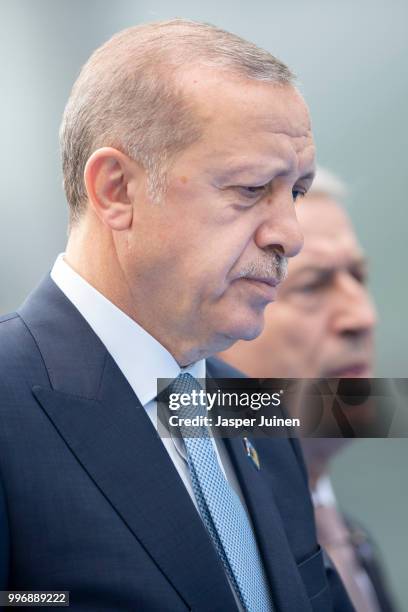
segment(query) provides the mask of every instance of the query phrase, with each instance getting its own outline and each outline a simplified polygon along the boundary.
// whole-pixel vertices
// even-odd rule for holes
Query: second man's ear
[[[136,163],[117,149],[109,147],[104,147],[94,151],[87,161],[84,173],[84,179],[90,207],[105,225],[116,231],[126,230],[131,226],[133,215],[133,204],[129,196],[129,185],[134,176]]]

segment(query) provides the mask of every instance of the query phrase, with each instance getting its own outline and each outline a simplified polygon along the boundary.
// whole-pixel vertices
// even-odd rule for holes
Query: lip
[[[268,277],[243,277],[247,280],[255,281],[257,282],[266,284],[272,287],[276,287],[279,283],[279,282],[276,278]]]
[[[239,279],[245,281],[248,283],[265,299],[270,302],[275,301],[277,292],[276,287],[278,285],[278,281],[273,278],[264,278],[246,277]]]
[[[335,369],[328,372],[326,378],[372,378],[372,370],[369,364],[361,362],[359,363],[351,363]]]

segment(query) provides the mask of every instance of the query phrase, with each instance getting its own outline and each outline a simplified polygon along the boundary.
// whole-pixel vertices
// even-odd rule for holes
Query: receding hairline
[[[175,18],[170,20],[154,21],[129,27],[115,34],[92,53],[89,60],[106,50],[118,49],[122,55],[127,42],[137,40],[136,45],[150,44],[149,52],[154,48],[156,54],[161,56],[164,64],[178,66],[186,65],[185,49],[189,48],[192,53],[186,64],[198,57],[202,65],[213,67],[220,65],[220,57],[225,59],[224,65],[228,65],[230,69],[235,65],[238,72],[243,74],[246,69],[249,78],[270,80],[266,66],[273,67],[273,81],[294,82],[296,78],[293,72],[282,62],[270,52],[243,38],[236,34],[223,29],[210,23],[180,18]],[[227,45],[226,40],[229,44],[235,42],[238,47],[245,47],[248,52],[246,64],[231,52],[232,47]],[[258,74],[253,68],[259,61]],[[214,41],[218,42],[224,38],[224,43],[214,45]],[[176,40],[178,45],[173,45]],[[134,47],[129,50],[133,52]]]
[[[288,67],[270,53],[236,35],[206,23],[180,19],[174,19],[133,26],[114,35],[90,56],[74,85],[65,110],[60,132],[65,192],[70,206],[70,220],[79,218],[85,207],[86,197],[83,181],[83,171],[87,159],[93,151],[102,146],[113,146],[142,163],[155,177],[155,183],[160,184],[158,169],[175,154],[199,138],[200,133],[194,101],[188,98],[177,77],[195,66],[227,71],[230,78],[238,77],[275,84],[294,85],[295,77]]]

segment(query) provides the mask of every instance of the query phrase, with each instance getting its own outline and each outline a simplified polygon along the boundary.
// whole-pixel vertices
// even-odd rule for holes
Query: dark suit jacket
[[[344,520],[350,533],[350,539],[358,562],[367,574],[369,578],[376,595],[381,612],[396,612],[396,606],[383,569],[381,556],[375,543],[371,536],[360,522],[348,515],[343,515]]]
[[[177,472],[141,404],[109,353],[77,310],[48,276],[16,313],[3,317],[0,324],[0,589],[31,590],[70,590],[72,611],[94,611],[227,612],[237,609],[221,564],[201,520]],[[246,455],[240,438],[225,441],[250,513],[277,611],[286,612],[324,612],[353,610],[335,573],[326,570],[316,540],[312,506],[309,499],[306,476],[298,445],[288,439],[255,441],[262,467],[259,472]],[[211,376],[231,376],[234,372],[214,361],[207,362]]]

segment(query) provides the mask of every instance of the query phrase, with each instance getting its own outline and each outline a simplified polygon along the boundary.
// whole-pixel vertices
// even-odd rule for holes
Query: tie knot
[[[205,391],[196,378],[187,372],[179,374],[157,397],[158,405],[158,417],[164,425],[165,429],[169,429],[169,420],[170,416],[178,416],[176,428],[174,420],[170,425],[170,430],[175,435],[194,437],[208,437],[208,432],[206,428],[206,420],[208,416]]]
[[[190,373],[181,373],[169,383],[169,379],[162,379],[161,384],[162,382],[162,389],[157,393],[156,399],[161,402],[168,403],[170,396],[174,394],[178,395],[185,394],[191,394],[195,389],[198,393],[202,388],[198,381]],[[163,386],[164,382],[167,386]]]
[[[188,373],[181,373],[173,382],[169,387],[170,393],[169,397],[178,403],[178,413],[184,417],[191,417],[199,415],[205,415],[207,411],[206,408],[206,399],[204,390],[198,381],[198,380]]]
[[[196,378],[195,378],[189,373],[185,372],[178,375],[178,377],[169,385],[170,393],[188,394],[192,395],[195,390],[197,394],[203,391],[202,387]]]

